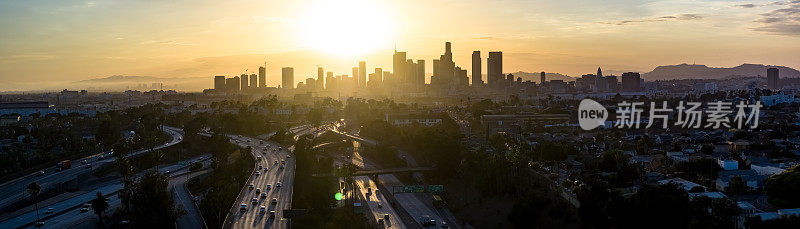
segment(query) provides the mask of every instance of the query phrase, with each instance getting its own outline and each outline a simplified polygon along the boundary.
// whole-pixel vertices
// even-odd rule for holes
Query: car
[[[384,214],[384,219],[388,221],[390,217],[389,214]]]
[[[378,208],[382,208],[382,203],[378,203]]]
[[[87,160],[82,160],[81,163],[83,164],[87,164],[88,163]]]
[[[284,165],[285,165],[285,160],[281,160],[281,164]]]
[[[41,176],[45,175],[45,174],[44,170],[40,170],[42,171],[37,172],[37,176]]]
[[[45,214],[52,214],[54,211],[54,209],[52,208],[47,208],[45,212]]]
[[[277,205],[277,200],[278,199],[274,198],[271,200],[271,204],[275,205],[276,203]]]
[[[258,203],[258,199],[257,198],[253,198],[252,197],[251,202],[254,204]]]
[[[249,190],[253,190],[254,189],[254,185],[252,184],[251,183],[248,187]]]
[[[262,158],[261,154],[260,156],[259,154],[257,157],[257,161],[258,159],[260,161]]]
[[[266,190],[270,190],[271,188],[271,184],[267,184],[266,189]]]
[[[446,222],[442,222],[441,224],[441,228],[449,228],[449,227]]]
[[[292,158],[290,157],[292,156],[287,154],[287,158]]]
[[[260,205],[259,212],[260,214],[264,214],[266,212],[266,208],[263,204],[261,207]]]
[[[36,226],[43,226],[44,225],[44,221],[38,221],[34,224],[36,224]]]
[[[255,171],[255,175],[258,176],[260,175],[260,171]]]
[[[259,170],[263,168],[262,164],[261,166],[260,164],[258,167]]]
[[[384,225],[384,219],[382,218],[378,218],[377,221],[377,225],[382,226]]]
[[[271,218],[275,218],[275,213],[277,213],[273,210],[272,209],[269,213],[269,217]]]
[[[84,206],[84,207],[81,208],[80,211],[82,213],[88,212],[89,210],[89,208]]]
[[[277,182],[276,185],[276,187],[282,187],[282,183],[281,182]]]
[[[92,168],[91,164],[87,164],[86,163],[85,168]]]
[[[260,188],[256,188],[255,191],[256,194],[262,193],[261,192]]]
[[[276,159],[274,162],[274,164],[278,164],[279,163]]]
[[[267,193],[266,192],[262,192],[264,193],[261,193],[260,198],[265,199],[267,197]]]
[[[245,211],[247,210],[247,205],[244,203],[243,202],[240,206],[240,211],[244,212]]]
[[[266,167],[264,167],[264,171],[268,171],[268,168]]]
[[[285,168],[284,165],[280,165],[279,169],[284,169]]]

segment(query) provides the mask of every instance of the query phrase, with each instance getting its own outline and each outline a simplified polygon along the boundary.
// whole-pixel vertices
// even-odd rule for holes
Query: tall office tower
[[[503,80],[502,63],[502,52],[489,52],[489,56],[487,60],[487,78],[488,84],[493,86],[500,85]]]
[[[415,85],[420,86],[426,85],[425,84],[425,61],[421,59],[417,61],[417,72],[416,76],[417,78],[415,84]]]
[[[602,72],[600,67],[598,67],[596,76],[599,77],[603,77]]]
[[[481,60],[480,51],[473,51],[472,56],[472,85],[474,86],[478,86],[483,84],[482,77]]]
[[[406,71],[406,78],[404,82],[402,83],[401,87],[406,87],[415,83],[417,77],[416,75],[418,71],[416,65],[413,61],[412,59],[408,59],[407,58],[405,67]]]
[[[316,89],[320,91],[324,89],[325,89],[325,81],[324,70],[322,67],[318,67],[318,71],[316,83]]]
[[[352,70],[352,77],[354,80],[354,86],[358,87],[358,76],[360,75],[359,71],[359,67],[353,67]]]
[[[230,78],[226,80],[226,85],[228,89],[229,92],[236,92],[240,91],[240,79],[237,75],[236,77]]]
[[[606,82],[607,90],[610,92],[618,92],[618,85],[617,76],[612,75],[604,77]]]
[[[455,79],[457,83],[458,86],[465,87],[469,86],[469,79],[467,75],[467,70],[465,69],[461,69],[460,67],[456,67],[455,70]]]
[[[622,91],[625,92],[635,92],[640,91],[641,86],[640,85],[640,80],[641,78],[639,73],[637,72],[627,72],[622,74]]]
[[[258,67],[258,87],[267,87],[267,67],[265,66],[260,66],[262,67]]]
[[[442,80],[440,78],[439,65],[440,67],[439,62],[440,62],[438,59],[434,59],[433,62],[433,75],[431,78],[431,85],[435,85],[440,83],[438,82]]]
[[[382,68],[375,68],[373,76],[369,78],[369,83],[371,87],[380,86],[383,81],[383,74]]]
[[[767,69],[767,88],[773,90],[777,90],[781,88],[782,87],[779,83],[779,69],[777,68],[771,68]]]
[[[256,74],[252,74],[248,77],[250,77],[250,81],[249,85],[251,89],[253,89],[257,88],[258,83],[258,79]]]
[[[405,82],[406,76],[406,52],[397,52],[395,49],[395,52],[393,56],[393,78],[389,79],[387,83],[392,84],[399,84]]]
[[[227,90],[226,89],[226,87],[225,76],[215,76],[214,79],[214,87],[215,91],[219,92]]]
[[[391,86],[389,82],[393,79],[393,74],[389,71],[383,71],[382,78],[383,78],[382,83],[382,85],[389,86]]]
[[[542,73],[541,71],[540,80],[540,84],[544,84],[546,81],[545,77],[546,73],[543,71]]]
[[[360,61],[359,64],[359,73],[357,79],[358,77],[358,86],[361,88],[366,87],[367,70],[365,61]]]
[[[437,77],[436,83],[442,86],[446,86],[452,84],[457,83],[455,75],[455,64],[452,59],[451,43],[446,41],[445,53],[440,56],[438,66],[438,71],[436,71],[436,79]],[[431,84],[434,84],[433,79]]]
[[[286,89],[290,89],[294,88],[294,69],[291,67],[286,67],[282,68],[282,88]]]
[[[336,82],[333,76],[327,76],[325,79],[325,86],[326,90],[335,90],[336,88]]]
[[[240,78],[241,82],[241,90],[243,90],[243,91],[248,89],[248,75],[244,74],[242,74]]]

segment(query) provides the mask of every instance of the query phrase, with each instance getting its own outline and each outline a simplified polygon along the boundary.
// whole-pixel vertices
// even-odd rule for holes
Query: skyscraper
[[[361,88],[366,87],[367,70],[365,61],[361,61],[360,60],[358,70],[359,68],[359,73],[356,78],[357,78],[358,83],[358,87]],[[354,77],[356,76],[354,73]]]
[[[294,72],[292,67],[285,67],[283,68],[282,69],[282,88],[289,89],[294,88]]]
[[[316,86],[317,90],[322,91],[325,87],[324,81],[325,83],[324,75],[324,71],[322,67],[318,67],[318,73],[316,82]]]
[[[472,85],[474,86],[478,86],[483,84],[482,77],[481,60],[480,51],[473,51],[472,56]]]
[[[357,88],[358,84],[359,68],[360,67],[353,67],[352,69],[352,73],[353,77],[352,77],[354,82],[353,82],[355,87]]]
[[[545,77],[546,73],[543,71],[542,73],[541,71],[540,80],[540,84],[544,84],[546,81]]]
[[[406,52],[397,52],[395,49],[395,52],[393,56],[393,77],[389,79],[388,79],[386,83],[391,84],[399,84],[405,81],[406,71],[405,69],[406,65]]]
[[[496,51],[498,52],[489,52],[489,56],[487,60],[487,80],[489,85],[494,86],[500,85],[503,80],[502,61],[502,52]]]
[[[417,78],[415,82],[416,87],[417,86],[421,86],[425,85],[425,61],[421,59],[417,61],[417,72],[416,76]]]
[[[622,74],[622,91],[625,92],[635,92],[640,91],[641,86],[640,85],[640,80],[641,78],[639,73],[637,72],[627,72]]]
[[[261,66],[260,68],[259,66],[259,73],[258,78],[259,84],[258,84],[260,88],[262,88],[266,87],[266,70],[265,66]]]
[[[226,90],[226,82],[225,76],[215,76],[214,79],[214,87],[215,91],[221,92]]]
[[[248,75],[246,74],[242,74],[240,78],[241,87],[240,87],[243,91],[248,89]]]
[[[227,79],[226,80],[226,87],[229,92],[236,92],[240,91],[240,78],[237,76]]]
[[[252,74],[248,77],[250,77],[250,81],[249,85],[250,89],[256,89],[258,84],[258,79],[256,74]]]
[[[779,69],[777,68],[771,68],[767,69],[767,88],[771,90],[777,90],[781,89],[781,85],[779,83]]]
[[[369,79],[369,83],[370,87],[373,87],[378,86],[382,83],[383,79],[383,77],[382,72],[383,74],[382,68],[375,68],[373,76]]]

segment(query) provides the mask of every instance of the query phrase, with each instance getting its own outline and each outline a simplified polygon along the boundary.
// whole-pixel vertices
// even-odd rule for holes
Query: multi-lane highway
[[[250,146],[254,157],[262,157],[256,160],[256,171],[251,176],[241,195],[237,200],[236,207],[229,217],[232,228],[288,228],[288,220],[283,218],[282,209],[290,209],[294,175],[295,161],[289,150],[273,142],[240,136],[231,136],[232,141],[238,145],[244,147]],[[264,211],[261,211],[261,206],[264,206]],[[244,210],[239,206],[245,205]]]
[[[79,195],[48,205],[39,205],[39,213],[45,225],[41,228],[69,228],[77,225],[81,223],[96,219],[92,211],[86,212],[80,212],[80,206],[90,201],[95,198],[95,194],[98,192],[108,196],[110,206],[108,210],[112,210],[121,205],[117,195],[113,195],[124,187],[121,180],[114,180],[99,185],[97,188]],[[0,228],[6,228],[33,227],[33,223],[36,219],[36,212],[32,210],[0,222]],[[166,173],[170,176],[170,188],[186,180],[184,174],[188,174],[188,165],[173,164],[159,167],[159,172]],[[204,158],[209,158],[209,155],[203,155],[188,160],[191,161],[202,161],[206,167],[210,165],[208,160],[201,160]],[[54,213],[48,214],[43,214],[44,209],[52,208]],[[145,171],[137,173],[136,177],[144,175]],[[200,173],[190,173],[193,175]]]
[[[78,176],[90,173],[95,169],[114,161],[113,152],[108,152],[90,156],[73,161],[71,168],[56,173],[56,166],[51,167],[44,170],[45,175],[39,175],[38,172],[23,176],[0,185],[0,196],[4,196],[0,201],[0,210],[8,211],[6,208],[15,203],[29,197],[24,188],[29,184],[35,181],[40,185],[43,193],[58,187],[63,183],[76,179]],[[169,134],[173,138],[167,143],[154,148],[159,149],[177,144],[183,140],[182,130],[178,128],[164,126],[163,130]],[[150,150],[142,150],[130,153],[131,157],[132,156],[148,152]],[[86,164],[81,163],[86,160]]]

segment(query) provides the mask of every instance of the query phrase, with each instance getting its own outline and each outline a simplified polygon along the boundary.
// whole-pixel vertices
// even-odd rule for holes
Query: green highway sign
[[[443,192],[443,185],[429,185],[428,187],[428,191],[432,193],[439,193]]]
[[[416,185],[415,187],[414,185],[415,192],[420,193],[424,192],[424,186],[420,185]]]
[[[415,188],[414,186],[403,186],[403,192],[406,193],[410,193],[414,192]]]

